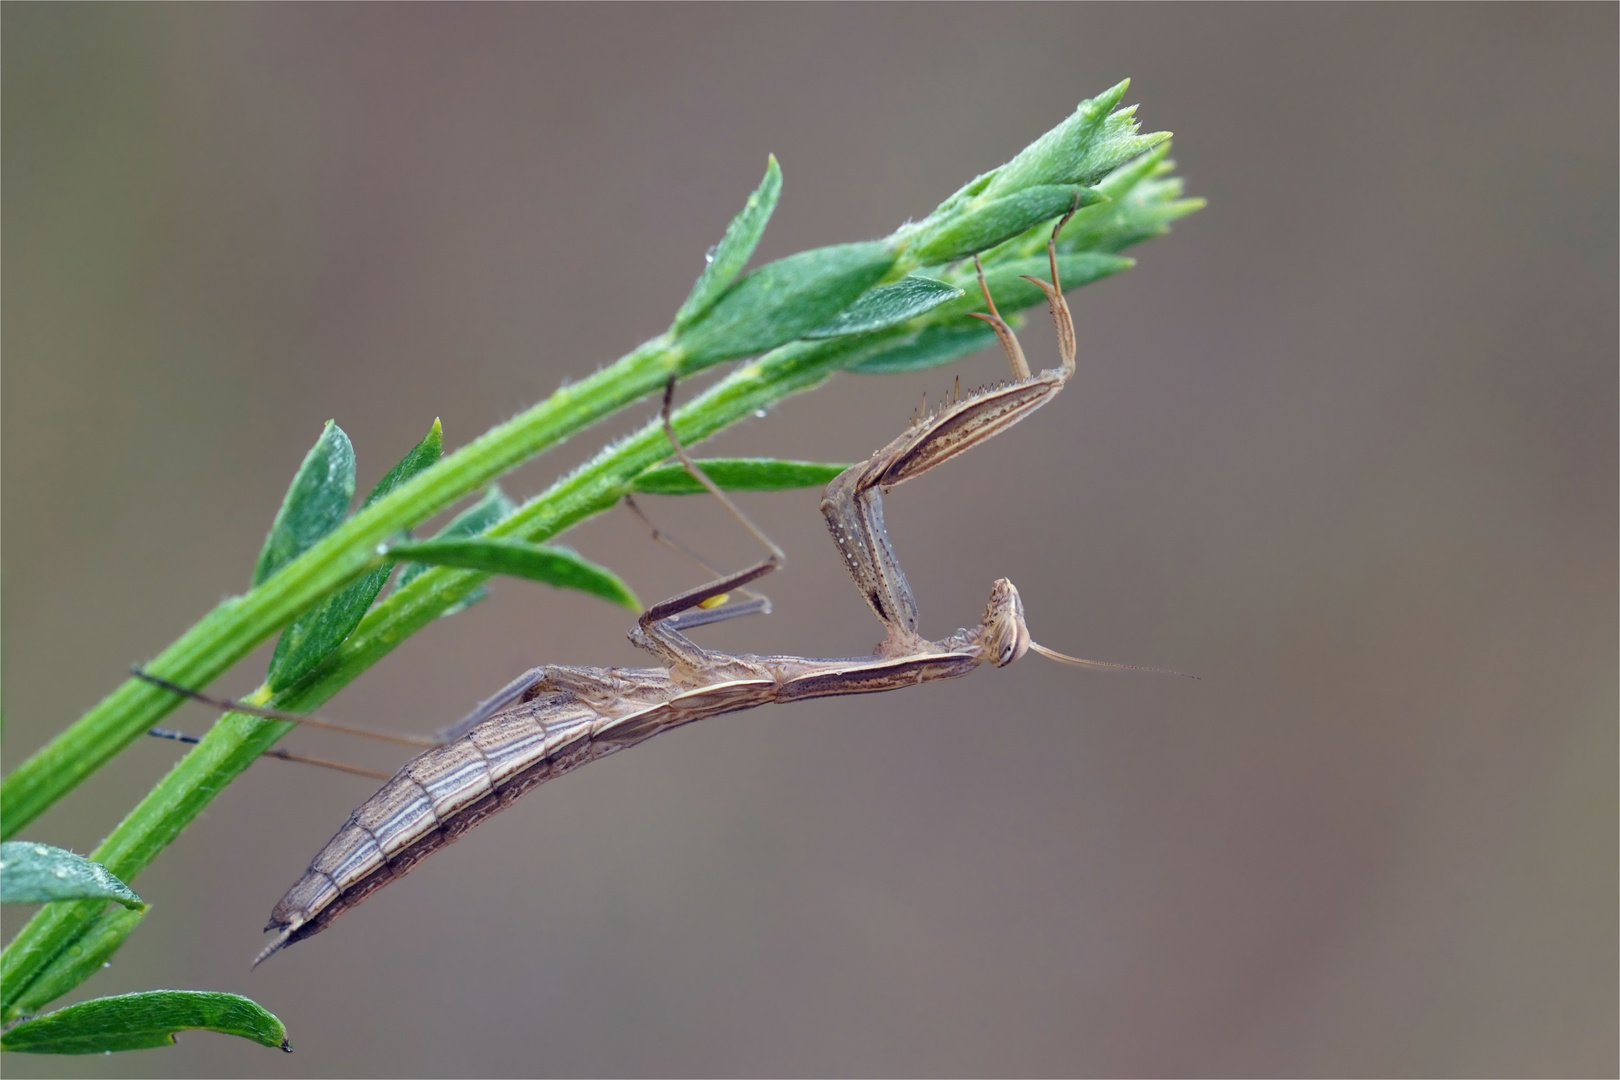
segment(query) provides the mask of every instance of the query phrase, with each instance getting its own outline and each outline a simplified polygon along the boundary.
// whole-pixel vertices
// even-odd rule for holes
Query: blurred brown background
[[[1210,207],[1134,253],[1138,269],[1076,294],[1083,374],[1054,408],[889,500],[890,522],[932,635],[976,619],[995,576],[1020,583],[1038,639],[1076,654],[1196,671],[1203,681],[1097,676],[1029,659],[958,683],[717,718],[547,786],[311,941],[248,973],[267,911],[372,783],[274,762],[254,767],[135,884],[156,910],[84,996],[166,986],[247,992],[290,1024],[294,1056],[199,1032],[172,1050],[76,1060],[7,1056],[7,1075],[1042,1074],[1614,1074],[1616,1070],[1616,8],[1611,5],[1368,7],[6,6],[4,10],[4,671],[8,763],[17,763],[246,579],[288,479],[328,417],[354,437],[364,490],[440,415],[452,447],[661,331],[773,150],[787,185],[759,257],[888,233],[1128,74],[1146,130],[1175,130],[1181,171]],[[419,635],[327,708],[332,715],[426,732],[532,663],[637,663],[625,613],[585,597],[501,581],[491,601]],[[879,629],[843,575],[809,491],[746,500],[791,555],[771,617],[706,633],[726,647],[839,656],[869,648]],[[986,354],[923,376],[840,379],[703,449],[854,461],[896,434],[920,393],[999,376],[1002,360]],[[181,752],[154,740],[134,747],[25,834],[88,850]],[[694,581],[618,512],[567,538],[653,599]],[[661,522],[717,560],[752,558],[747,537],[699,500],[660,500]],[[504,481],[521,498],[651,414],[650,404],[577,439]],[[286,744],[392,767],[396,753],[299,734]],[[264,649],[218,685],[242,693],[263,675]],[[201,731],[211,717],[192,706],[174,722]]]

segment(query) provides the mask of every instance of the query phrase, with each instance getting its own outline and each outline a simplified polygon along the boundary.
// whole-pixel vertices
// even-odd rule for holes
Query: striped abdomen
[[[258,959],[289,943],[317,933],[340,914],[544,780],[618,746],[594,743],[589,735],[605,717],[570,693],[545,694],[490,718],[459,739],[419,755],[355,812],[273,910],[268,929],[283,928],[284,932]]]
[[[266,929],[282,932],[255,960],[255,965],[288,944],[319,932],[342,914],[538,784],[586,762],[640,742],[673,726],[770,702],[879,691],[965,674],[980,663],[979,655],[959,650],[903,657],[818,661],[792,657],[746,658],[759,675],[684,690],[675,686],[663,670],[548,669],[551,685],[612,688],[622,694],[594,705],[569,690],[549,690],[488,718],[452,742],[420,754],[357,809],[276,906]]]

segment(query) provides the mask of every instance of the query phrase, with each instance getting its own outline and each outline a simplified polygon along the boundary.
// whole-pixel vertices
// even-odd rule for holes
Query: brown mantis
[[[1060,661],[1094,669],[1157,670],[1069,658],[1031,641],[1018,591],[1008,579],[997,580],[978,625],[933,642],[918,634],[916,603],[883,524],[881,494],[1013,426],[1058,394],[1076,369],[1072,319],[1059,282],[1055,241],[1068,216],[1055,225],[1048,244],[1052,283],[1028,278],[1045,292],[1057,331],[1061,366],[1031,375],[1016,337],[996,310],[980,268],[979,280],[989,311],[978,315],[996,330],[1015,378],[914,420],[900,437],[831,481],[820,506],[857,587],[885,627],[886,634],[871,656],[839,659],[731,654],[704,649],[682,632],[721,619],[768,610],[765,598],[725,604],[726,595],[772,572],[785,561],[782,551],[747,519],[689,457],[670,423],[673,379],[666,389],[662,419],[675,456],[770,550],[765,560],[649,607],[640,617],[630,640],[657,656],[660,666],[647,668],[536,667],[516,679],[440,735],[357,809],[275,907],[267,927],[278,935],[254,960],[255,966],[280,949],[315,933],[442,847],[546,780],[683,724],[768,703],[881,691],[965,675],[986,661],[1005,667],[1031,649]],[[297,716],[247,709],[282,718],[339,727]]]

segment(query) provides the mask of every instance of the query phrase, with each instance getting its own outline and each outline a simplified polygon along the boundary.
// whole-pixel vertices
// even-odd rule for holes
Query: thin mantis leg
[[[672,549],[715,578],[723,577],[725,572],[714,567],[695,552],[658,527],[636,501],[632,495],[626,494],[621,501],[649,530],[653,540]],[[740,610],[744,605],[727,603],[723,608],[715,608],[717,613],[698,622],[690,618],[682,619],[683,624],[688,628],[736,617],[745,613]],[[740,588],[741,592],[750,597],[748,614],[769,613],[770,605],[768,598],[747,588]]]
[[[654,542],[667,546],[714,577],[722,576],[723,572],[714,567],[695,552],[658,527],[630,494],[626,494],[621,501],[648,529]]]
[[[374,779],[389,780],[393,774],[365,768],[334,760],[298,754],[279,748],[273,748],[263,752],[260,757],[268,757],[297,763],[314,765]],[[191,745],[199,744],[202,740],[199,736],[164,728],[153,728],[147,733],[152,736]]]
[[[451,742],[489,717],[521,699],[545,678],[547,670],[544,666],[528,670],[504,686],[493,695],[481,702],[468,714],[438,733],[439,744]]]
[[[1015,382],[1024,382],[1030,378],[1031,372],[1018,339],[1010,326],[999,313],[986,283],[980,257],[975,253],[973,260],[979,284],[988,309],[988,313],[970,313],[975,317],[984,321],[992,327],[1008,359]]]
[[[1046,296],[1056,331],[1062,368],[1071,375],[1075,371],[1076,341],[1071,313],[1061,288],[1056,248],[1056,241],[1060,233],[1079,208],[1078,195],[1073,206],[1054,228],[1048,239],[1047,248],[1051,281],[1046,282],[1029,275],[1022,275],[1023,279],[1040,287]],[[981,267],[979,277],[982,289],[985,285]]]
[[[767,559],[728,576],[684,592],[652,606],[643,612],[631,637],[633,643],[657,655],[679,681],[699,681],[717,666],[717,655],[686,638],[677,627],[675,617],[699,607],[706,601],[763,577],[777,568],[775,559]],[[708,620],[687,619],[685,626],[701,625]]]
[[[132,675],[170,691],[211,706],[223,712],[238,712],[270,719],[281,720],[330,731],[415,747],[434,747],[441,744],[437,738],[401,734],[326,719],[310,714],[293,713],[256,706],[231,699],[220,699],[156,676],[136,665],[131,668]]]
[[[771,560],[778,567],[786,564],[786,556],[783,550],[742,512],[713,480],[698,466],[685,449],[674,428],[672,420],[673,397],[676,384],[675,376],[671,376],[665,387],[661,416],[663,427],[675,454],[691,476],[715,496],[754,536],[770,552]]]
[[[673,376],[666,384],[661,413],[664,430],[674,453],[689,473],[730,511],[769,552],[765,560],[732,574],[719,576],[708,584],[686,591],[650,607],[640,617],[630,640],[658,656],[680,678],[695,679],[714,667],[715,655],[684,636],[678,627],[688,628],[732,616],[732,612],[710,618],[692,614],[676,623],[676,618],[772,572],[787,562],[784,551],[749,519],[691,458],[675,431],[672,420],[675,380]],[[768,609],[768,599],[756,596],[750,605],[739,605],[736,615]]]

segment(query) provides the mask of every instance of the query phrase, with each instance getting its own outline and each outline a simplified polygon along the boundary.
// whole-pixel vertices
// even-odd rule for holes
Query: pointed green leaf
[[[1162,173],[1168,174],[1173,171],[1173,163],[1167,163],[1167,156],[1171,148],[1171,141],[1165,140],[1147,152],[1115,168],[1097,183],[1096,187],[1111,199],[1124,199],[1145,180]]]
[[[477,502],[459,514],[435,535],[435,539],[446,539],[481,534],[516,510],[517,506],[497,485],[491,484]],[[395,588],[401,588],[429,568],[425,564],[412,562],[405,565]]]
[[[311,671],[352,632],[369,609],[388,579],[393,566],[384,566],[371,571],[315,608],[305,613],[288,626],[278,641],[269,668],[267,682],[274,692],[294,684]],[[363,505],[370,505],[402,483],[437,462],[442,452],[442,426],[436,417],[427,435],[376,484]]]
[[[1065,249],[1115,252],[1141,241],[1168,232],[1168,223],[1204,207],[1206,200],[1182,198],[1184,187],[1182,179],[1172,176],[1174,164],[1167,156],[1171,145],[1167,142],[1110,174],[1097,186],[1115,201],[1081,210],[1065,229],[1059,244]]]
[[[798,254],[767,264],[736,283],[702,316],[680,334],[676,341],[687,358],[682,369],[688,373],[727,359],[761,353],[801,337],[830,320],[880,280],[896,260],[886,241],[872,241],[826,247]]]
[[[1024,279],[1026,275],[1046,280],[1050,275],[1050,263],[1044,255],[1009,260],[986,267],[986,283],[999,308],[1004,311],[1017,311],[1044,302],[1044,293],[1039,287]],[[1068,291],[1129,269],[1135,264],[1132,258],[1096,252],[1079,252],[1071,254],[1060,253],[1058,257],[1059,272],[1064,290]],[[976,290],[940,311],[941,316],[949,316],[974,310],[985,310],[982,295]]]
[[[921,275],[913,274],[893,284],[871,289],[833,319],[805,335],[806,339],[820,339],[873,331],[899,324],[963,295],[963,290],[945,282]]]
[[[332,421],[328,421],[314,447],[310,450],[292,482],[267,536],[252,578],[253,586],[259,586],[284,565],[305,551],[344,520],[355,490],[355,466],[352,446],[346,434]]]
[[[719,244],[708,253],[706,266],[674,319],[672,331],[678,334],[707,312],[733,281],[751,256],[775,208],[781,189],[781,172],[774,155],[769,155],[766,173],[757,190],[750,195],[742,211],[732,220]]]
[[[0,844],[0,903],[40,903],[58,900],[94,899],[112,900],[126,907],[144,909],[144,902],[104,866],[60,848],[40,843],[12,841]]]
[[[860,374],[891,374],[925,369],[943,365],[996,343],[996,337],[992,329],[981,320],[958,315],[946,321],[929,324],[913,334],[901,339],[882,351],[850,365],[846,370]]]
[[[1005,165],[980,176],[947,199],[928,218],[904,231],[909,251],[924,264],[933,261],[939,252],[955,250],[970,254],[970,228],[990,236],[996,223],[1011,227],[1016,205],[996,207],[1003,200],[1020,198],[1047,199],[1030,193],[1051,187],[1095,185],[1114,170],[1168,140],[1169,132],[1139,136],[1134,107],[1116,108],[1129,84],[1126,80],[1093,99],[1083,101],[1069,118],[1034,142]],[[948,243],[948,238],[962,233],[959,243]],[[1110,198],[1118,194],[1118,189],[1101,193]]]
[[[1107,198],[1094,188],[1063,185],[1046,185],[1026,188],[1000,198],[978,201],[922,230],[909,246],[910,254],[924,266],[945,263],[987,250],[1036,226],[1062,216],[1078,201],[1082,208]]]
[[[81,1002],[17,1025],[0,1035],[0,1049],[30,1053],[83,1054],[172,1046],[178,1031],[202,1029],[242,1037],[266,1046],[290,1050],[285,1027],[279,1019],[249,999],[238,995],[214,992],[161,990],[99,998]]]
[[[441,420],[435,418],[426,436],[417,444],[386,474],[381,478],[368,495],[361,507],[369,506],[418,473],[438,462],[442,453],[443,441]]]
[[[701,459],[696,462],[718,486],[725,490],[769,491],[824,486],[850,466],[842,464],[759,458]],[[656,466],[640,474],[631,487],[637,492],[665,495],[701,494],[708,491],[679,464]]]
[[[111,906],[103,910],[82,936],[55,954],[31,981],[14,996],[13,1007],[20,1013],[32,1013],[67,993],[101,970],[144,917],[149,908],[129,909]]]
[[[388,556],[441,566],[447,566],[524,578],[563,588],[577,589],[639,611],[641,606],[634,595],[617,575],[563,547],[537,544],[505,538],[469,537],[399,542],[390,546]]]
[[[1117,108],[1130,84],[1127,79],[1094,98],[1082,102],[1066,121],[1046,133],[1000,168],[982,192],[986,198],[997,197],[1037,185],[1060,184],[1091,185],[1115,168],[1171,137],[1167,131],[1140,137],[1134,115],[1136,106]]]
[[[894,374],[939,366],[997,343],[993,331],[983,321],[967,316],[966,312],[983,309],[983,299],[976,290],[935,310],[928,325],[911,335],[898,340],[882,351],[850,365],[847,370],[861,374]],[[986,280],[1000,309],[1006,314],[1044,301],[1044,295],[1038,287],[1022,279],[1023,274],[1047,279],[1051,269],[1045,256],[1002,261],[986,268]],[[1129,258],[1094,252],[1059,254],[1059,269],[1065,291],[1116,273],[1135,265]],[[1007,316],[1016,324],[1017,316]]]

